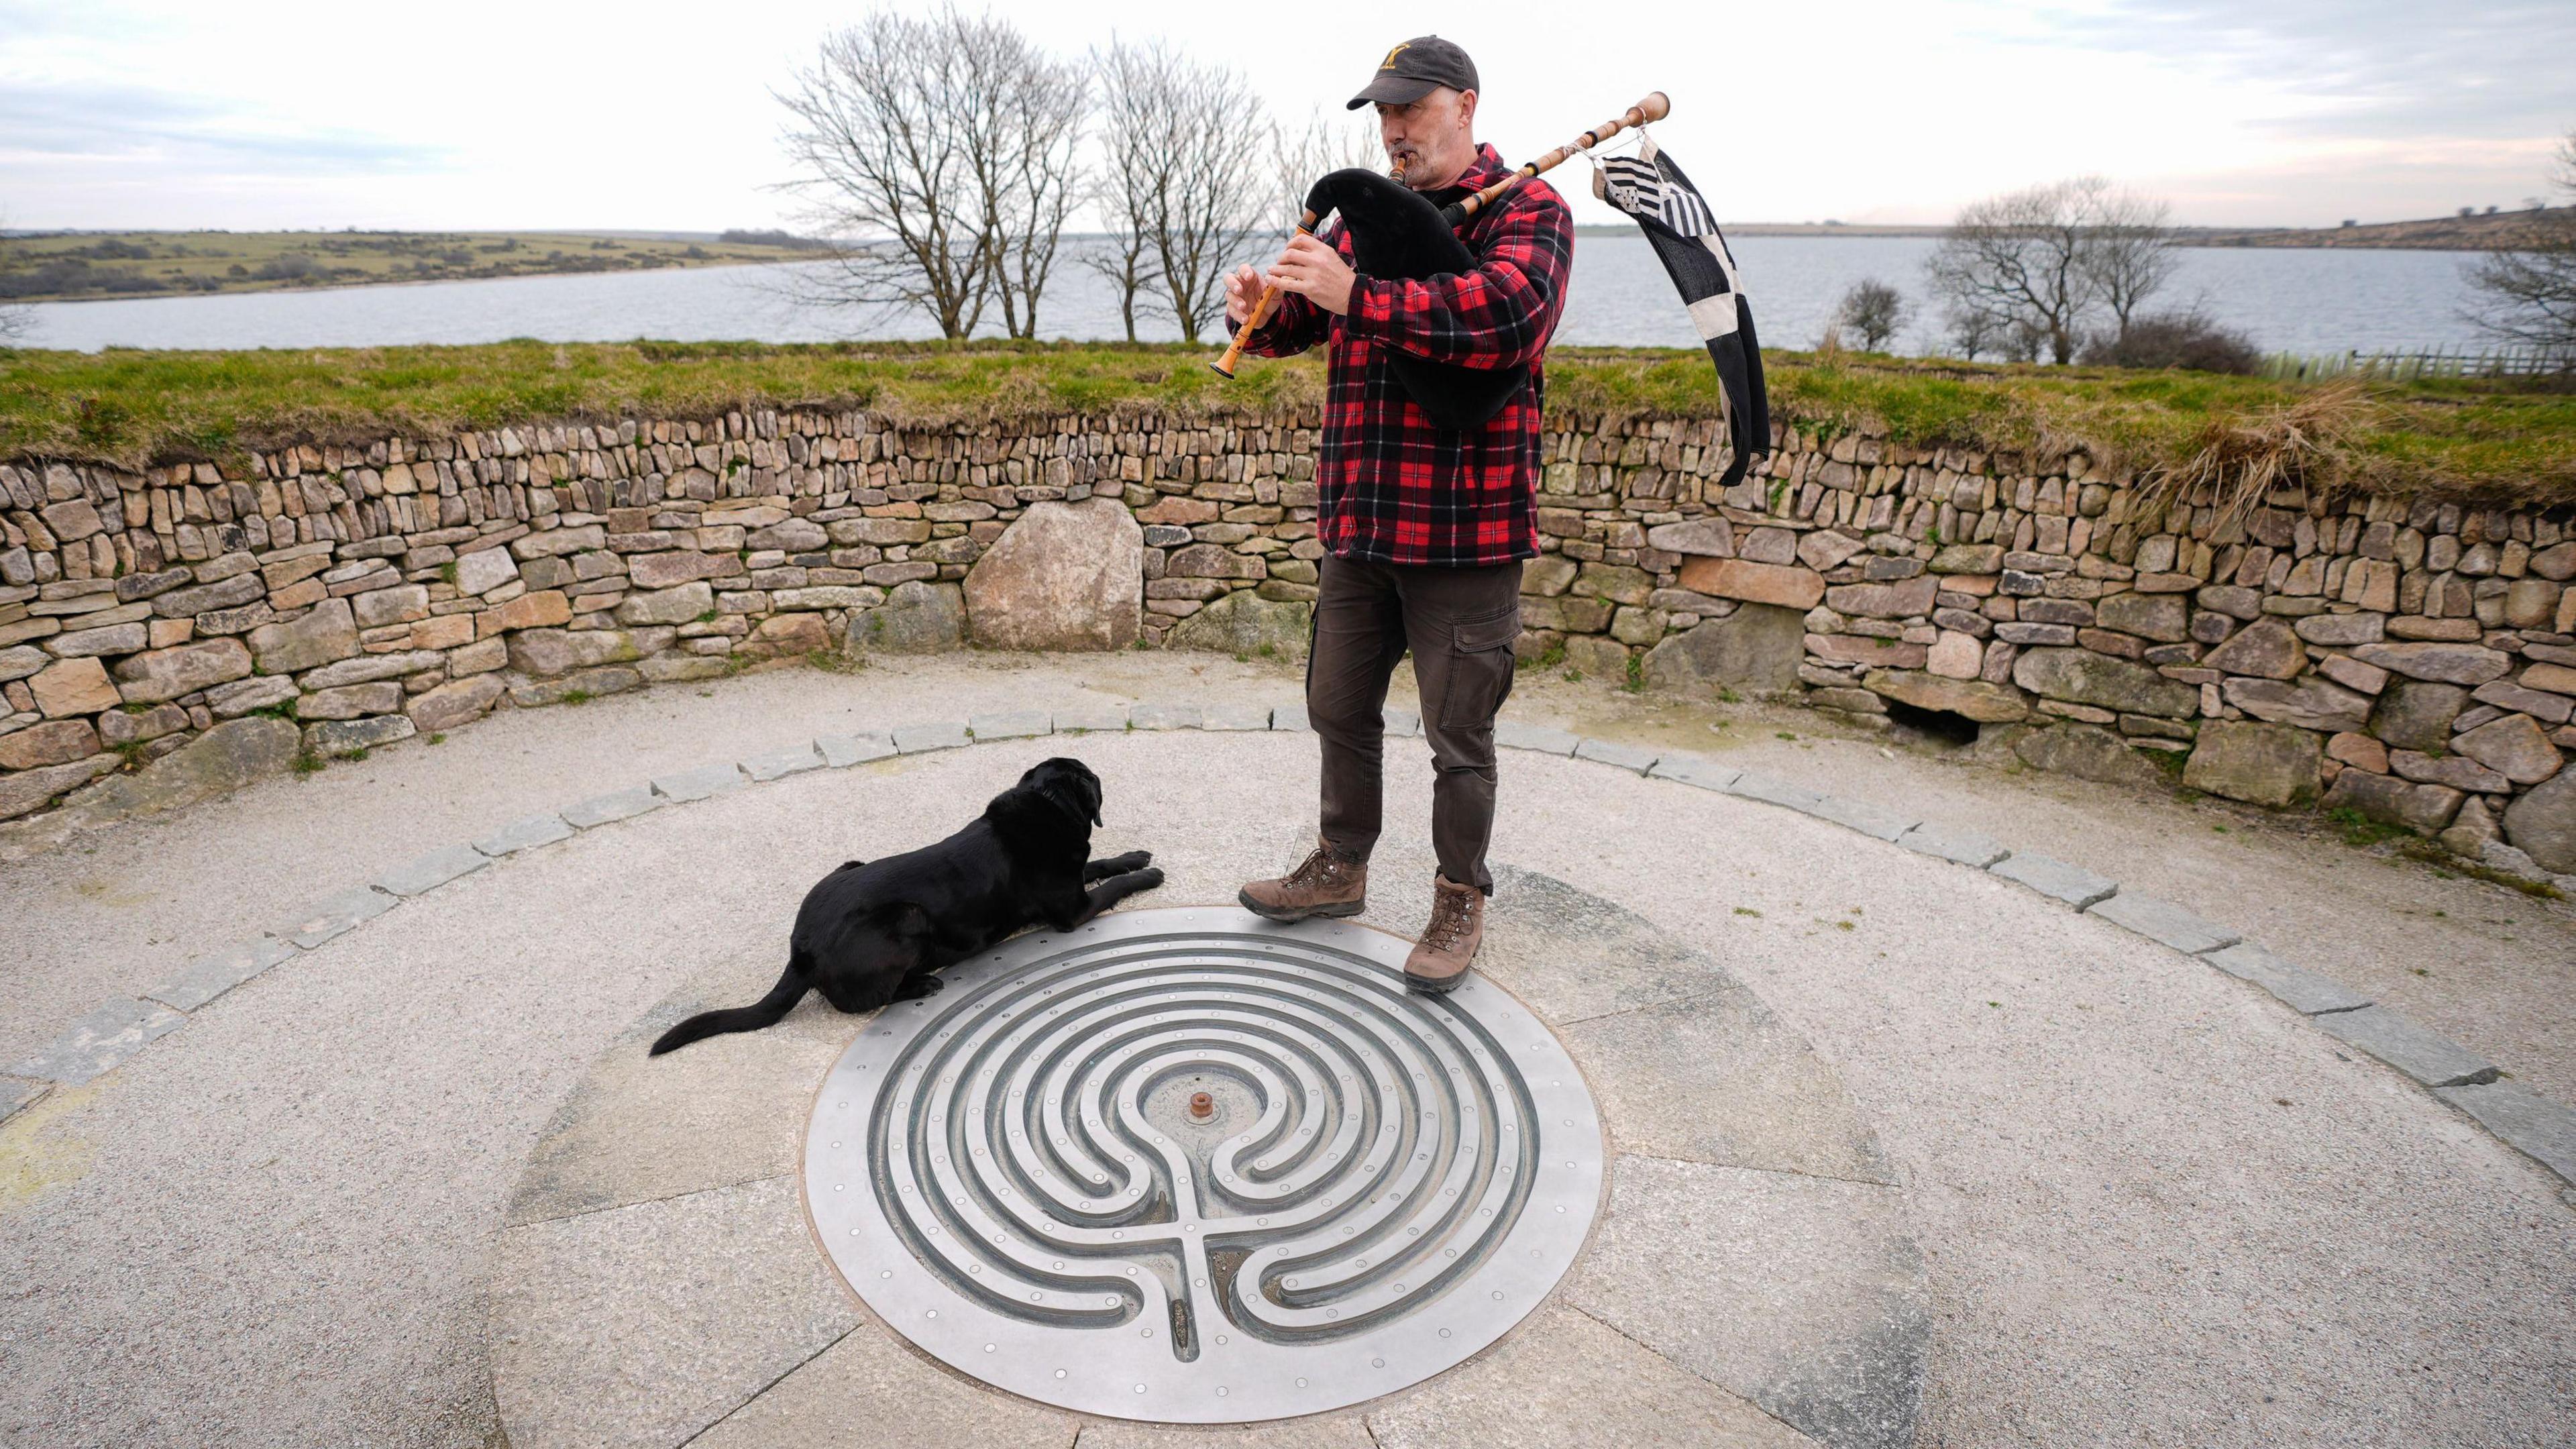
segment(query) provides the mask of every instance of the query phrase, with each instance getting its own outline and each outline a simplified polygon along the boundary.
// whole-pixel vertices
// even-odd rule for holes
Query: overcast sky
[[[2311,224],[2433,216],[2467,205],[2515,207],[2544,188],[2549,148],[2576,125],[2576,3],[2391,0],[2100,0],[2020,6],[1972,0],[1838,0],[1585,7],[1496,3],[1316,8],[1130,0],[1115,12],[1127,37],[1161,37],[1248,76],[1248,99],[1295,118],[1345,101],[1395,40],[1435,31],[1467,47],[1486,81],[1481,134],[1518,163],[1660,87],[1676,106],[1656,132],[1729,220],[1939,222],[1975,196],[2091,170],[2169,198],[2186,224]],[[774,98],[823,33],[864,13],[862,6],[792,0],[594,5],[488,0],[399,7],[316,0],[0,0],[0,219],[16,227],[713,228],[774,225],[791,215]],[[1069,54],[1107,39],[1105,7],[999,0],[991,9]],[[1134,144],[1211,148],[1243,143],[1240,117],[1221,114],[1186,136],[1130,138]],[[1576,194],[1589,178],[1575,162],[1556,178]],[[1613,219],[1583,195],[1584,220]]]

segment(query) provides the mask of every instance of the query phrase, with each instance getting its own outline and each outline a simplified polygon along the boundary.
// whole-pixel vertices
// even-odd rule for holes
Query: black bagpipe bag
[[[1320,217],[1339,211],[1359,271],[1375,278],[1418,280],[1472,271],[1477,263],[1440,208],[1426,196],[1379,172],[1355,168],[1333,172],[1316,183],[1305,200],[1309,212]],[[1521,391],[1530,371],[1527,362],[1493,370],[1432,361],[1391,347],[1386,350],[1395,375],[1424,414],[1439,427],[1457,429],[1481,428]]]

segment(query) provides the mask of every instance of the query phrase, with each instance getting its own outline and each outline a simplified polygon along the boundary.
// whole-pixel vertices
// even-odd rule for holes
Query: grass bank
[[[480,346],[209,352],[0,352],[0,456],[141,463],[206,458],[293,440],[358,441],[394,432],[420,436],[527,421],[704,415],[751,403],[840,403],[922,423],[1138,407],[1213,417],[1320,401],[1322,370],[1317,358],[1251,362],[1233,384],[1207,370],[1208,350],[1183,346],[689,343],[555,344],[521,341]],[[2314,484],[2514,501],[2576,501],[2576,393],[2519,390],[2477,381],[2313,384],[2205,374],[1967,364],[1768,353],[1774,412],[1802,430],[1831,434],[1881,426],[1900,441],[2016,452],[2082,449],[2111,469],[2242,482],[2288,476]],[[1559,348],[1549,359],[1550,409],[1708,417],[1719,405],[1708,360],[1696,351]]]

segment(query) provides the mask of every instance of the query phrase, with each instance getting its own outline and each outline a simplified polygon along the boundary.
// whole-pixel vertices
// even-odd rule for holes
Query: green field
[[[0,303],[308,288],[580,272],[608,272],[782,261],[813,255],[811,248],[741,240],[707,241],[561,232],[158,232],[88,233],[0,238]]]
[[[1229,384],[1205,367],[1214,351],[1180,345],[627,343],[563,345],[525,341],[480,346],[278,351],[0,351],[0,455],[125,463],[211,458],[287,441],[365,441],[396,431],[413,437],[527,421],[706,415],[744,404],[842,403],[921,423],[1149,407],[1189,417],[1320,403],[1322,369],[1315,358],[1252,362]],[[2576,501],[2576,394],[2470,381],[2306,384],[2197,373],[1913,362],[1874,356],[1767,353],[1775,413],[1809,433],[1839,433],[1880,424],[1901,441],[2013,452],[2083,448],[2108,471],[2154,471],[2231,483],[2282,477],[2311,484],[2506,500]],[[1698,351],[1557,348],[1549,357],[1549,412],[1712,416],[1719,405],[1709,363]]]

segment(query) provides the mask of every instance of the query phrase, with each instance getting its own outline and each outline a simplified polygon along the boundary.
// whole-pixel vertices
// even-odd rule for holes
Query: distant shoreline
[[[2175,227],[2177,244],[2194,247],[2490,251],[2514,247],[2543,222],[2564,221],[2573,207],[2552,208],[2326,228],[2251,228]],[[1737,237],[1938,238],[1949,230],[1943,225],[1745,222],[1725,225],[1726,234]],[[1630,228],[1614,224],[1578,225],[1577,236],[1626,234]]]

